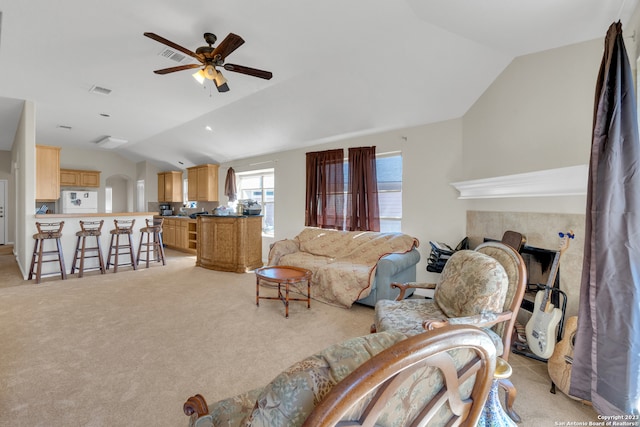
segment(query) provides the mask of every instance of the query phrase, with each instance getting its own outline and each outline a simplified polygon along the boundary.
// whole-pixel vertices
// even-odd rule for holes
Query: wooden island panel
[[[196,265],[202,267],[214,270],[243,273],[249,270],[253,270],[262,266],[262,216],[227,216],[201,215],[197,221],[198,237]]]

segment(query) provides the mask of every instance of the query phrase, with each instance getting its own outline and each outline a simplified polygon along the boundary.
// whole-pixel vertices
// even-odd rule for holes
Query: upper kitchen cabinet
[[[169,171],[167,172],[162,172],[158,173],[158,202],[183,202],[182,181],[182,171]]]
[[[41,201],[53,201],[59,199],[60,195],[60,147],[36,145],[36,200]]]
[[[67,169],[60,169],[60,186],[79,187],[100,187],[100,171],[75,170]]]
[[[206,164],[188,168],[188,201],[218,201],[218,173],[219,165],[209,164]]]

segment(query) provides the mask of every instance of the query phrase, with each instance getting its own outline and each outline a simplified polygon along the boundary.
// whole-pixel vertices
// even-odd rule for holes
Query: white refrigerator
[[[62,213],[98,213],[98,195],[97,191],[61,191],[61,197]]]

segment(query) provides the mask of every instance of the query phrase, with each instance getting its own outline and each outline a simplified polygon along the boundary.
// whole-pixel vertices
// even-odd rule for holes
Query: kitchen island
[[[202,267],[214,270],[242,273],[262,267],[262,215],[199,215],[197,221],[198,239],[196,265]]]
[[[137,252],[140,236],[140,228],[146,226],[146,219],[152,221],[157,212],[123,212],[121,213],[94,213],[72,214],[35,214],[33,222],[33,233],[37,232],[34,222],[46,223],[64,221],[61,241],[66,270],[67,274],[70,274],[73,259],[77,241],[76,232],[80,231],[80,221],[97,221],[104,220],[100,238],[100,243],[102,247],[102,253],[106,264],[109,253],[110,236],[110,230],[115,229],[114,220],[135,220],[133,237],[134,249]],[[57,263],[43,263],[43,277],[48,273],[57,271]],[[92,269],[98,265],[97,258],[86,259],[86,269]],[[95,239],[87,239],[87,245],[95,246]],[[32,251],[34,242],[33,239],[30,243],[30,251]],[[28,266],[25,266],[27,270],[28,274]]]

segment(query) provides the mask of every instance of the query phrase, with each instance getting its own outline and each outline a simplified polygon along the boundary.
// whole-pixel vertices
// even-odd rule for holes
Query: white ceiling
[[[23,99],[36,103],[37,144],[98,149],[95,142],[107,135],[129,141],[115,150],[135,162],[146,159],[166,168],[182,168],[202,163],[217,163],[334,140],[349,135],[361,135],[461,117],[513,58],[521,55],[603,37],[611,23],[620,19],[625,25],[639,0],[349,0],[304,1],[300,0],[210,0],[206,1],[132,0],[3,0],[0,34],[0,150],[10,150]],[[165,46],[142,35],[151,31],[191,50],[204,45],[203,32],[216,33],[220,42],[230,31],[243,37],[246,42],[225,61],[274,72],[270,81],[222,70],[232,90],[224,94],[196,84],[189,70],[158,76],[152,70],[180,65],[158,55]],[[88,91],[95,85],[113,90],[107,97]]]

